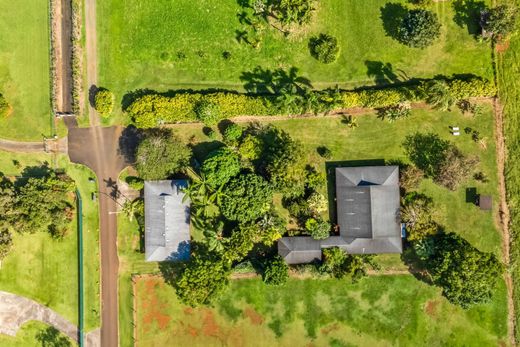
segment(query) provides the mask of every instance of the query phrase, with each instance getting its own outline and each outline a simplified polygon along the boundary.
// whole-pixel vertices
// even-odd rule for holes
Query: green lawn
[[[512,271],[514,287],[514,298],[516,317],[516,335],[517,341],[520,341],[520,269],[518,265],[520,262],[520,116],[520,80],[518,77],[518,72],[520,68],[519,53],[520,55],[520,37],[514,36],[511,40],[509,48],[504,54],[497,54],[498,66],[498,77],[499,93],[501,101],[504,105],[505,132],[508,157],[506,164],[506,180],[508,200],[511,216],[510,231],[513,237],[511,246],[512,266]],[[520,1],[507,1],[503,0],[498,3],[514,3],[520,7]]]
[[[13,108],[12,114],[4,119],[0,119],[0,138],[7,138],[21,140],[37,140],[45,136],[51,135],[51,120],[49,66],[49,42],[48,1],[21,0],[17,1],[7,0],[0,0],[0,51],[0,93],[4,95]]]
[[[236,31],[248,28],[239,23],[238,15],[242,10],[237,1],[203,0],[163,0],[145,2],[137,0],[108,0],[98,3],[99,84],[114,91],[119,101],[126,93],[142,88],[148,88],[161,90],[191,88],[199,89],[210,88],[242,89],[241,75],[258,67],[273,70],[280,68],[287,70],[293,66],[312,81],[316,89],[338,84],[345,87],[375,84],[376,80],[383,83],[417,77],[431,77],[438,74],[474,73],[488,78],[492,78],[491,57],[488,43],[478,43],[468,32],[467,27],[457,25],[454,20],[455,13],[450,2],[440,2],[432,5],[432,10],[438,14],[443,26],[441,38],[432,46],[424,50],[408,48],[386,35],[381,17],[383,7],[390,3],[406,4],[406,0],[320,0],[314,23],[286,39],[275,29],[269,27],[260,35],[263,39],[259,48],[255,49],[236,40]],[[307,45],[309,38],[323,32],[336,35],[341,46],[341,54],[337,62],[329,65],[321,64],[310,56]],[[231,52],[231,58],[227,60],[221,57],[224,51]],[[187,56],[182,61],[176,56],[180,51]],[[388,68],[385,74],[382,70],[384,64]]]
[[[15,337],[0,335],[0,345],[4,347],[35,347],[46,346],[67,347],[64,341],[68,341],[71,346],[76,346],[77,344],[64,335],[58,332],[53,328],[41,322],[32,321],[23,325]]]
[[[78,322],[78,288],[77,255],[77,225],[73,223],[67,236],[61,241],[55,241],[46,233],[38,233],[30,235],[13,234],[14,244],[12,252],[4,259],[0,273],[0,290],[6,291],[28,297],[53,309],[74,323]],[[98,232],[98,216],[97,203],[93,203],[90,199],[90,192],[96,190],[95,184],[89,183],[88,178],[94,175],[85,167],[70,163],[66,157],[60,155],[57,159],[57,167],[64,168],[69,175],[75,180],[83,197],[84,233],[85,324],[86,331],[99,327],[99,265]],[[21,169],[26,166],[39,165],[45,162],[52,162],[51,156],[43,154],[17,154],[6,152],[0,152],[0,171],[9,176],[19,175]],[[21,164],[20,168],[14,165],[13,159]]]
[[[493,346],[505,344],[507,331],[506,323],[507,309],[505,297],[505,285],[501,282],[493,301],[466,311],[449,303],[440,294],[439,289],[420,282],[410,275],[397,276],[375,276],[363,279],[356,284],[338,280],[306,280],[290,279],[288,283],[278,288],[267,286],[260,280],[234,280],[224,296],[211,308],[190,308],[178,303],[173,289],[157,278],[140,279],[137,283],[137,338],[140,346],[171,346],[175,345],[206,346],[366,346]]]

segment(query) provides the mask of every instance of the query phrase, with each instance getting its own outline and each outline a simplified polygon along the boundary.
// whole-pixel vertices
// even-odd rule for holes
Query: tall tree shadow
[[[480,19],[481,17],[481,11],[486,10],[487,6],[484,1],[468,0],[457,0],[452,3],[452,6],[455,12],[454,20],[456,24],[460,27],[466,27],[469,34],[474,36],[476,39],[481,33]]]
[[[300,75],[298,68],[292,67],[288,70],[284,70],[280,68],[275,70],[265,69],[257,65],[251,72],[243,72],[239,78],[244,82],[244,87],[248,93],[263,94],[278,94],[283,90],[287,90],[297,92],[302,92],[307,88],[312,88],[311,81],[307,78]]]
[[[383,27],[386,33],[386,35],[395,39],[398,40],[398,29],[403,19],[409,10],[401,4],[397,3],[387,3],[385,6],[381,7],[381,15],[380,17],[383,23]]]
[[[72,345],[69,339],[65,336],[61,334],[59,330],[51,326],[43,330],[39,331],[35,336],[37,341],[41,343],[41,346],[45,347],[49,346],[56,347],[68,347]]]
[[[400,83],[410,79],[404,71],[399,69],[394,71],[393,67],[391,63],[385,63],[378,61],[370,61],[366,60],[365,64],[367,68],[367,73],[368,77],[374,78],[374,82],[378,85],[383,85]]]

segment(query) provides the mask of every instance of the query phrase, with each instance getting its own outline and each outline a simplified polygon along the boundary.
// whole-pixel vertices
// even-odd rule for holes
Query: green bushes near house
[[[250,95],[226,92],[203,93],[196,92],[192,93],[179,93],[172,96],[157,94],[151,94],[140,97],[130,104],[125,110],[133,123],[140,128],[151,128],[161,124],[204,121],[214,123],[221,120],[244,115],[257,116],[283,115],[288,113],[283,106],[279,105],[274,94],[264,95]],[[403,86],[396,86],[383,89],[370,89],[346,91],[334,89],[319,91],[307,91],[316,97],[316,103],[320,103],[321,109],[329,110],[357,107],[380,108],[396,105],[404,101],[419,101],[425,99],[423,83]],[[496,89],[492,83],[479,77],[463,78],[444,79],[451,96],[456,99],[465,99],[471,97],[487,97],[496,95]],[[211,105],[211,119],[202,118],[201,105]]]

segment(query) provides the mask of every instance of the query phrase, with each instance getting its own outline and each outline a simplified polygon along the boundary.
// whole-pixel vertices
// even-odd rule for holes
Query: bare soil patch
[[[257,312],[253,309],[248,307],[243,312],[245,317],[249,318],[252,324],[255,325],[260,325],[262,324],[264,320],[262,316]]]

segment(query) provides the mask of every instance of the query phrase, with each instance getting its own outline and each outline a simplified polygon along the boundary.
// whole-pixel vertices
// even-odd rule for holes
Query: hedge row
[[[150,128],[161,124],[198,121],[196,113],[197,105],[203,101],[215,104],[222,119],[226,119],[244,115],[257,116],[282,115],[287,113],[274,95],[249,95],[226,92],[218,92],[206,94],[194,92],[195,93],[180,93],[173,96],[166,96],[159,94],[152,94],[143,96],[137,99],[125,110],[135,125],[141,128]],[[342,109],[356,107],[379,108],[395,105],[403,101],[419,101],[424,98],[423,83],[413,85],[390,87],[383,89],[370,89],[349,91],[337,90],[312,91],[300,98],[309,98],[309,94],[316,94],[315,102],[319,104],[317,108],[329,110]],[[496,95],[496,90],[493,84],[486,80],[476,77],[467,79],[454,79],[446,80],[453,96],[458,99],[463,99],[471,97],[487,97]]]

